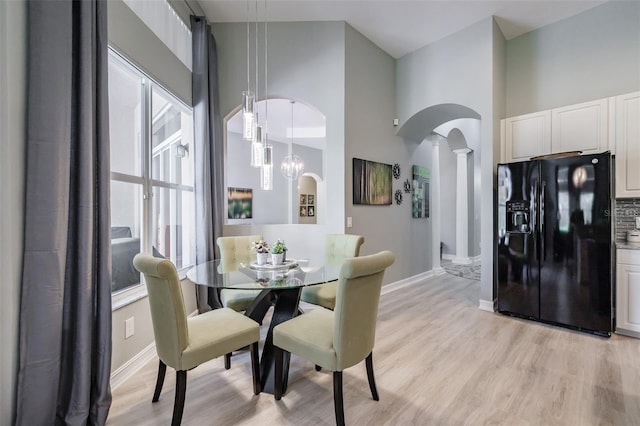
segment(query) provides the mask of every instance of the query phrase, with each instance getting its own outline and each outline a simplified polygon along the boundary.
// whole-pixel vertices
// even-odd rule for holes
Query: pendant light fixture
[[[247,141],[252,141],[254,137],[254,129],[255,125],[254,121],[255,105],[255,93],[251,91],[250,82],[250,32],[249,9],[249,0],[246,1],[246,17],[247,19],[246,24],[247,46],[247,90],[242,92],[242,108],[243,130],[243,139]]]
[[[295,101],[291,100],[291,140],[289,146],[289,155],[286,156],[281,163],[281,172],[284,177],[292,181],[297,180],[304,172],[304,163],[301,158],[293,153],[294,131],[294,109]]]
[[[264,81],[265,105],[264,126],[260,128],[260,148],[262,148],[261,188],[264,190],[273,190],[273,147],[268,140],[268,65],[268,49],[267,18],[267,0],[264,0]],[[257,73],[256,75],[256,86],[257,84]],[[256,16],[257,14],[257,7],[256,9]],[[257,50],[257,43],[256,45],[256,52]]]
[[[261,180],[260,185],[262,190],[273,190],[273,157],[272,159],[273,150],[271,145],[267,144],[264,147],[263,161],[264,160],[263,164],[261,168]]]

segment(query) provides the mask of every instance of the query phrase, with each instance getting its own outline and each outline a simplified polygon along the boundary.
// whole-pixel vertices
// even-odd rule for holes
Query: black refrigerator
[[[612,181],[612,158],[608,152],[603,154],[562,156],[515,163],[499,164],[497,170],[498,187],[497,208],[497,305],[500,313],[527,318],[609,337],[613,329],[613,296]]]

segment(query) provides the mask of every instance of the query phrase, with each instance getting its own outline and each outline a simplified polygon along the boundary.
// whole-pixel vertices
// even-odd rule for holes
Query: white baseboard
[[[434,276],[437,276],[446,274],[446,271],[441,267],[436,267],[435,269],[434,267],[432,271]]]
[[[155,343],[154,341],[134,356],[117,369],[111,373],[110,384],[112,392],[113,391],[128,379],[134,375],[150,361],[156,356]],[[198,313],[197,309],[195,311],[189,314],[188,317],[196,316]]]
[[[638,338],[640,338],[640,332],[629,330],[622,329],[620,328],[616,328],[615,333],[629,337]]]
[[[472,263],[472,260],[468,257],[455,257],[452,261],[453,264],[457,264],[468,265]]]
[[[435,276],[431,270],[400,280],[393,283],[382,286],[381,295],[387,294],[405,287],[419,283],[427,280]]]
[[[495,312],[494,307],[494,303],[495,302],[491,301],[480,299],[479,302],[479,309],[490,312]]]
[[[140,352],[126,362],[111,374],[110,386],[112,391],[118,387],[128,379],[135,375],[139,370],[156,356],[155,343],[154,341]]]
[[[482,261],[481,260],[481,255],[477,255],[479,256],[472,257],[470,258],[473,263],[478,262]]]
[[[453,260],[455,257],[455,255],[451,254],[444,254],[443,252],[442,257],[442,259],[449,260]]]

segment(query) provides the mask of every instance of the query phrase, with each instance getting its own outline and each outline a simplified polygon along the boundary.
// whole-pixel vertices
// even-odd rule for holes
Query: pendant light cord
[[[267,25],[268,20],[267,17],[267,0],[264,0],[264,63],[265,85],[265,116],[264,127],[265,143],[267,142],[266,140],[268,133],[268,126],[267,122],[268,114],[268,52],[268,48]]]
[[[246,0],[246,22],[247,44],[247,92],[251,91],[250,90],[250,26],[249,22],[250,14],[249,0]]]

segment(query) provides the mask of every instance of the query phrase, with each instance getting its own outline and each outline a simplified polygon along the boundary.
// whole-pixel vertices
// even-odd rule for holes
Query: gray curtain
[[[111,294],[109,149],[107,83],[107,21],[106,0],[80,1],[28,1],[28,67],[25,232],[19,332],[19,363],[16,404],[16,425],[100,425],[105,424],[111,401],[109,384],[111,357]]]
[[[219,106],[217,60],[216,44],[209,25],[204,17],[191,16],[193,60],[192,65],[193,114],[194,118],[195,170],[196,247],[196,263],[202,263],[219,257],[218,249],[215,243],[217,237],[222,236],[224,207],[224,151]],[[218,293],[215,289],[195,286],[199,312],[203,312],[221,306]]]

